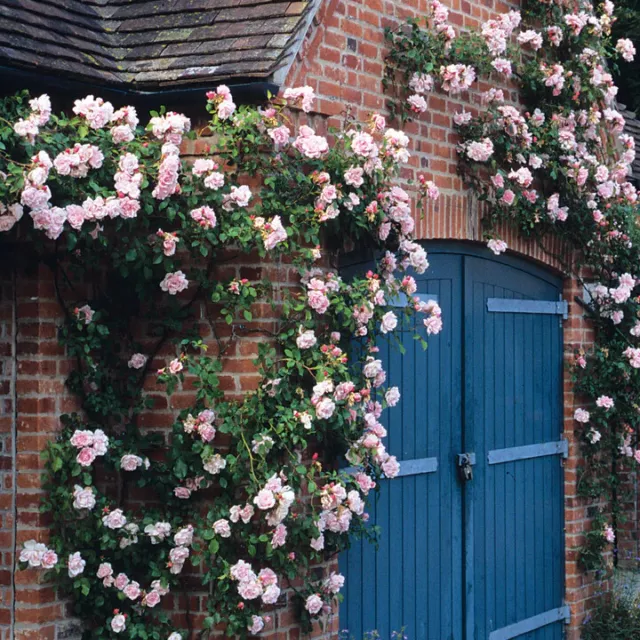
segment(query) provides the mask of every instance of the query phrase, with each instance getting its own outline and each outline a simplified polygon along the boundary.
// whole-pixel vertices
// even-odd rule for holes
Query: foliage
[[[619,98],[631,111],[635,111],[640,116],[640,60],[635,60],[630,63],[621,66],[613,64],[612,69],[615,80],[620,89]],[[616,14],[617,19],[613,25],[612,32],[614,38],[629,38],[635,42],[640,41],[640,2],[636,0],[621,0],[618,4]]]
[[[594,501],[596,514],[582,554],[583,565],[591,569],[603,566],[603,552],[614,539],[613,528],[621,523],[620,473],[640,459],[638,432],[640,420],[640,319],[638,206],[636,188],[626,180],[635,155],[634,140],[623,132],[624,119],[615,109],[616,88],[606,66],[614,59],[632,60],[635,50],[630,40],[611,41],[614,5],[607,0],[595,7],[588,2],[526,2],[522,13],[510,11],[484,23],[478,31],[458,33],[448,21],[448,11],[438,0],[432,0],[429,18],[387,33],[391,46],[386,73],[387,86],[396,88],[395,112],[407,117],[427,110],[425,95],[435,87],[454,97],[472,88],[477,77],[489,73],[493,87],[480,95],[480,106],[453,115],[459,137],[459,171],[486,206],[485,231],[489,247],[498,255],[508,247],[497,235],[496,227],[505,220],[544,247],[547,234],[559,236],[572,257],[555,256],[586,288],[582,304],[597,331],[593,353],[577,353],[573,373],[576,391],[589,402],[589,410],[577,409],[575,416],[586,464],[580,468],[579,492]],[[597,505],[605,498],[612,506],[610,526]],[[519,103],[510,102],[510,97],[519,96]]]
[[[182,583],[187,559],[200,570],[195,574],[209,594],[203,634],[222,623],[229,635],[260,632],[289,580],[295,591],[304,626],[329,610],[345,579],[337,573],[326,577],[308,569],[348,547],[351,536],[372,536],[366,525],[365,503],[381,477],[397,475],[398,462],[385,451],[380,414],[399,400],[397,388],[384,388],[385,374],[375,344],[416,313],[423,314],[427,334],[441,329],[439,307],[411,298],[417,286],[409,271],[421,273],[428,267],[424,250],[410,239],[413,226],[408,194],[392,183],[399,165],[408,158],[408,138],[376,116],[365,126],[349,121],[328,140],[304,124],[292,139],[287,106],[310,110],[314,95],[308,87],[289,91],[263,108],[236,106],[226,86],[206,95],[212,150],[189,165],[180,156],[180,145],[191,128],[187,117],[159,110],[143,131],[132,106],[118,110],[93,95],[76,102],[73,115],[52,114],[48,96],[30,99],[24,93],[2,101],[0,133],[0,226],[3,241],[35,247],[37,259],[53,266],[66,317],[59,339],[78,364],[67,380],[82,409],[61,419],[61,432],[45,451],[47,496],[43,507],[54,521],[49,546],[29,540],[19,558],[26,565],[48,569],[59,587],[73,595],[73,611],[87,623],[86,638],[118,637],[179,640],[182,636],[159,603]],[[225,394],[219,379],[229,355],[255,335],[263,336],[255,362],[259,382],[255,392]],[[346,283],[331,263],[347,245],[367,248],[379,256],[375,270]],[[178,413],[170,437],[143,427],[142,416],[169,405],[171,395],[181,391],[179,407],[191,389],[190,405]],[[299,275],[291,284],[239,278],[233,265],[239,261]],[[386,304],[402,291],[410,298],[398,317]],[[335,461],[346,456],[355,471],[338,471]],[[172,350],[176,356],[156,373],[152,371]],[[200,337],[204,327],[214,336],[208,343]],[[354,353],[348,349],[354,339],[362,344]]]
[[[594,609],[586,621],[582,631],[582,637],[586,640],[625,640],[640,636],[640,603],[637,591],[637,584],[628,584],[623,586],[615,592],[601,599],[598,607]]]

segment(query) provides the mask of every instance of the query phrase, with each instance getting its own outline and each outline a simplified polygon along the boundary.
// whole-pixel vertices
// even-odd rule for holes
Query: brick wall
[[[58,428],[60,414],[76,409],[75,400],[64,391],[64,380],[72,365],[57,340],[57,327],[62,314],[56,298],[52,274],[48,268],[40,267],[36,273],[19,270],[16,280],[16,349],[15,353],[17,413],[16,462],[15,478],[17,490],[17,544],[18,550],[26,539],[47,540],[47,516],[39,513],[41,476],[43,465],[40,454],[46,442],[54,436]],[[66,604],[57,598],[51,585],[42,582],[42,573],[36,569],[15,572],[16,586],[13,637],[17,640],[61,640],[72,635],[75,627],[72,619],[67,619]]]
[[[58,640],[77,637],[77,630],[64,605],[35,570],[15,574],[16,593],[11,592],[14,503],[17,499],[17,543],[30,538],[46,539],[47,523],[38,512],[41,464],[38,453],[57,428],[58,416],[75,405],[64,391],[63,380],[71,365],[56,342],[56,324],[62,315],[54,296],[52,274],[42,267],[37,274],[19,272],[14,286],[12,269],[3,268],[0,274],[0,575],[0,638]],[[339,122],[346,104],[357,118],[366,119],[372,110],[383,111],[386,99],[382,89],[384,47],[383,28],[409,16],[426,13],[427,0],[324,0],[285,85],[311,84],[319,97],[312,125],[321,131]],[[456,174],[455,138],[450,117],[464,103],[468,108],[473,101],[434,95],[429,98],[429,110],[407,128],[413,140],[413,156],[402,178],[414,179],[419,170],[439,185],[443,197],[417,216],[418,237],[481,241],[481,211]],[[574,398],[568,371],[565,375],[565,436],[570,442],[570,456],[565,466],[567,600],[573,611],[570,640],[579,639],[579,625],[595,593],[595,585],[578,570],[575,548],[581,543],[581,532],[588,524],[586,507],[576,496],[576,469],[580,462],[573,433]],[[228,351],[221,380],[224,391],[237,395],[256,386],[257,379],[250,362],[263,335],[248,330]],[[566,360],[570,363],[575,348],[589,345],[593,337],[579,306],[572,301],[580,292],[576,283],[567,279],[564,297],[570,301],[570,318],[565,324]],[[454,24],[471,28],[496,12],[508,10],[511,6],[494,0],[474,4],[461,0],[448,0]],[[512,250],[558,270],[561,262],[552,255],[565,255],[563,248],[550,241],[544,248],[520,239],[511,229],[505,229],[503,235]],[[250,261],[229,265],[230,275],[292,284],[293,276],[286,265],[257,265]],[[174,412],[190,403],[189,390],[179,391],[167,405],[150,382],[147,391],[159,399],[158,410],[142,418],[148,428],[166,428],[172,423]],[[176,594],[171,604],[178,620],[197,629],[205,594],[191,590],[186,594]],[[300,634],[289,606],[277,610],[265,635],[278,640],[297,640]],[[257,320],[246,329],[273,328],[274,319],[265,309],[254,309]],[[339,623],[334,615],[325,629],[317,627],[313,636],[335,636]],[[204,307],[198,321],[204,339],[213,340]],[[12,464],[13,434],[17,425],[17,465]],[[202,153],[204,143],[198,140],[187,153]],[[17,483],[17,498],[13,494],[14,478]]]
[[[40,453],[47,441],[56,435],[60,414],[78,409],[75,399],[65,390],[64,381],[74,362],[66,357],[57,340],[57,329],[64,315],[56,297],[53,274],[44,266],[34,272],[2,267],[0,284],[0,511],[0,640],[79,640],[81,633],[80,623],[71,616],[69,603],[57,597],[52,585],[43,582],[41,570],[12,571],[14,563],[14,520],[15,516],[17,549],[28,539],[47,541],[49,521],[39,511],[42,464]],[[269,305],[257,304],[252,306],[253,320],[242,324],[232,339],[227,323],[214,321],[217,316],[214,306],[202,304],[195,313],[195,325],[213,355],[218,347],[214,332],[225,347],[220,384],[229,398],[240,398],[244,392],[255,389],[259,379],[251,360],[257,355],[258,345],[269,332],[277,331],[278,316]],[[168,433],[179,411],[193,402],[188,380],[167,400],[163,387],[156,387],[154,376],[149,376],[144,390],[155,399],[155,409],[140,416],[143,428]],[[285,261],[260,264],[253,255],[226,262],[217,275],[223,278],[247,278],[256,282],[266,278],[278,288],[297,286],[296,270]],[[173,593],[166,603],[179,627],[193,630],[192,638],[198,637],[206,610],[206,592],[195,574],[187,576],[185,591]],[[300,632],[291,603],[292,589],[283,587],[283,594],[263,634],[281,640],[298,640]],[[312,637],[323,638],[337,635],[338,616],[330,616],[324,626],[316,625]],[[156,357],[152,370],[165,366],[167,360],[174,357],[171,345],[167,345]],[[137,502],[153,498],[131,488],[128,492],[128,506],[135,508]],[[338,569],[334,560],[312,570],[319,572]],[[17,458],[10,457],[17,425]],[[18,496],[12,493],[15,480]],[[10,588],[15,579],[15,596]]]
[[[385,49],[384,28],[396,26],[408,17],[426,15],[428,0],[327,0],[322,6],[287,79],[286,86],[311,85],[319,96],[317,110],[331,125],[339,125],[347,106],[358,119],[366,120],[372,111],[384,112],[387,99],[382,86]],[[428,97],[428,110],[404,127],[412,140],[412,158],[403,172],[403,179],[414,180],[420,172],[439,186],[441,198],[416,215],[416,235],[422,239],[446,239],[482,241],[481,209],[470,191],[466,189],[456,171],[456,137],[451,116],[464,108],[468,111],[476,111],[478,102],[477,94],[454,97],[435,93]],[[574,432],[573,412],[581,404],[573,395],[569,369],[565,369],[564,393],[565,411],[564,435],[570,442],[570,456],[565,465],[566,573],[566,600],[572,610],[572,619],[568,634],[570,640],[580,638],[580,626],[602,583],[596,584],[594,576],[579,571],[576,549],[583,541],[582,531],[589,526],[588,507],[576,494],[576,469],[581,462]],[[569,301],[570,317],[565,323],[565,360],[567,367],[573,362],[575,350],[592,344],[593,334],[574,297],[583,295],[576,280],[566,278],[564,298]],[[570,256],[557,239],[549,238],[542,245],[524,240],[512,228],[504,227],[499,231],[511,250],[560,272],[563,264]],[[471,2],[464,0],[442,0],[450,9],[450,21],[459,29],[474,28],[495,15],[516,8],[519,4],[490,0]],[[480,91],[487,90],[491,85],[480,85]],[[517,95],[512,91],[510,98],[516,101]]]
[[[0,275],[0,639],[6,640],[10,638],[9,630],[13,620],[13,565],[15,497],[14,492],[14,481],[15,391],[15,306],[14,302],[15,290],[12,269],[3,269]]]

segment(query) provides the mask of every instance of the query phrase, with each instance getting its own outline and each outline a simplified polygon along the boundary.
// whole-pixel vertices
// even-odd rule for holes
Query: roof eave
[[[55,74],[43,74],[33,70],[14,68],[0,65],[0,93],[6,95],[25,89],[40,93],[51,93],[76,98],[92,93],[113,102],[117,107],[130,104],[143,109],[157,108],[161,103],[170,108],[173,104],[184,110],[191,110],[195,107],[202,111],[205,93],[221,84],[226,84],[231,88],[235,102],[239,104],[252,104],[265,101],[269,94],[277,95],[280,86],[268,78],[220,78],[194,86],[147,89],[130,86],[109,85],[82,79],[78,80]]]

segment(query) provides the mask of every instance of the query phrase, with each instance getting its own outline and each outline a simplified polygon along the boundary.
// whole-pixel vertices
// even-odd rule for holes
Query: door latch
[[[457,456],[458,469],[459,468],[461,479],[466,482],[473,480],[473,466],[475,465],[476,461],[475,453],[462,453]]]

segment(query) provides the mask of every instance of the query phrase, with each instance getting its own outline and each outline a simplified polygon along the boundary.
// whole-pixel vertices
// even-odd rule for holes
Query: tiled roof
[[[0,0],[0,66],[60,75],[97,84],[142,91],[209,85],[224,81],[272,80],[293,58],[320,0]]]

